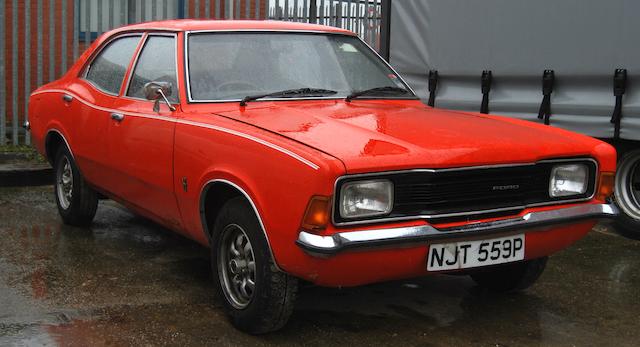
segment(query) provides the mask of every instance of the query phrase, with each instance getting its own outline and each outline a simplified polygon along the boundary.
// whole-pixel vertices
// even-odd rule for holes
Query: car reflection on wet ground
[[[554,345],[640,345],[640,242],[617,236],[609,225],[599,225],[585,238],[567,250],[551,257],[546,271],[536,285],[523,294],[500,296],[481,291],[465,276],[437,276],[344,289],[303,286],[291,321],[282,331],[259,337],[245,335],[232,328],[212,294],[208,254],[206,249],[129,212],[113,201],[102,201],[92,228],[74,228],[63,225],[57,214],[51,187],[0,189],[0,345],[206,345],[347,345],[489,345],[493,346]]]

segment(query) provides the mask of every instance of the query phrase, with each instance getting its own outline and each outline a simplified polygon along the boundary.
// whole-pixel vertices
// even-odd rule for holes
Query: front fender
[[[202,199],[208,183],[221,182],[231,185],[250,201],[262,225],[276,263],[285,273],[295,263],[300,249],[295,244],[302,218],[310,198],[314,195],[332,196],[335,179],[344,173],[344,167],[339,160],[300,144],[291,144],[291,140],[276,135],[261,133],[254,128],[234,129],[230,131],[218,130],[223,126],[195,126],[196,122],[180,123],[176,126],[174,162],[175,189],[187,235],[203,244],[208,244],[206,229],[202,217]],[[190,182],[186,191],[182,184],[183,178]],[[307,165],[307,161],[316,165]]]

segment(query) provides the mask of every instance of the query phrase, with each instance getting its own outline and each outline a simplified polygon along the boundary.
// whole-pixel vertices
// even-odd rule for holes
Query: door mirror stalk
[[[175,111],[176,109],[170,102],[167,97],[172,94],[172,87],[171,83],[167,82],[149,82],[144,85],[144,90],[146,99],[154,101],[153,111],[158,113],[160,110],[160,101],[161,99],[165,102],[167,106],[171,111]]]

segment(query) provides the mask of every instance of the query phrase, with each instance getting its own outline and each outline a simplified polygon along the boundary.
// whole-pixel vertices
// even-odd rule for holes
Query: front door
[[[178,100],[176,65],[176,36],[172,34],[149,34],[139,52],[131,73],[120,98],[113,105],[114,113],[111,118],[108,133],[108,153],[110,165],[118,171],[118,186],[113,193],[142,213],[172,228],[180,228],[181,220],[174,192],[173,178],[173,153],[176,113],[180,111]],[[153,101],[145,99],[144,84],[154,81],[170,82],[173,90],[168,98],[177,110],[171,111],[165,103],[161,102],[159,112],[153,111]]]

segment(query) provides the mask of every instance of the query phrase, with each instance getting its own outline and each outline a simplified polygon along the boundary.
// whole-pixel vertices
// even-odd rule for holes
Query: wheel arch
[[[251,195],[243,188],[238,184],[227,179],[217,178],[208,181],[204,184],[200,192],[199,205],[200,219],[205,236],[211,245],[211,240],[212,232],[211,227],[215,221],[223,205],[232,198],[239,197],[243,197],[250,205],[259,223],[262,232],[265,237],[271,258],[276,267],[280,270],[274,255],[269,237],[264,224],[263,219]]]
[[[50,128],[47,132],[45,137],[44,146],[46,158],[52,166],[55,159],[56,152],[60,145],[64,145],[66,146],[73,159],[75,159],[73,152],[66,138],[63,133],[59,130],[55,128]]]

